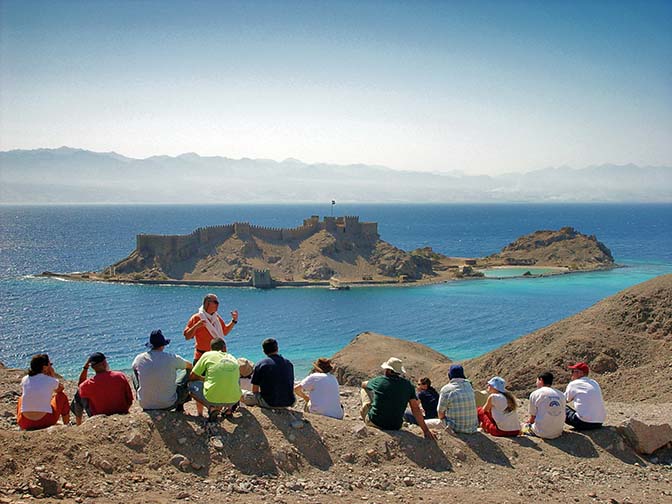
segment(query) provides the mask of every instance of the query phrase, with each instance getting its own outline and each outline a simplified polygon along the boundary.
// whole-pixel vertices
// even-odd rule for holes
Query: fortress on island
[[[323,217],[313,215],[294,228],[276,228],[259,226],[248,223],[236,223],[199,228],[187,235],[162,235],[140,234],[136,236],[136,247],[129,256],[97,272],[62,274],[43,272],[44,276],[58,276],[75,279],[120,282],[249,286],[264,288],[283,286],[311,286],[324,285],[340,289],[351,286],[438,282],[471,277],[483,277],[483,269],[501,267],[551,267],[550,274],[613,268],[615,264],[609,249],[593,236],[584,235],[569,227],[553,230],[537,231],[519,238],[505,247],[498,253],[482,258],[452,257],[434,252],[430,246],[407,252],[381,239],[376,222],[360,222],[358,216]]]
[[[314,215],[303,221],[303,225],[292,228],[275,228],[258,226],[247,223],[237,223],[199,228],[187,235],[159,235],[139,234],[136,238],[136,249],[145,255],[156,256],[162,256],[173,255],[179,258],[185,258],[195,253],[202,246],[211,243],[221,243],[235,235],[241,239],[257,238],[267,242],[283,243],[303,241],[323,230],[332,234],[353,239],[362,238],[374,241],[378,239],[378,224],[374,222],[359,222],[359,216],[325,217],[321,222],[318,215]]]

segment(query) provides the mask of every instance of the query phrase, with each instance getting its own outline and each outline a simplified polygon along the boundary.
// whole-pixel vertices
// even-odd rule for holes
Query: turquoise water
[[[522,267],[518,267],[514,268],[494,268],[479,270],[481,272],[488,278],[507,278],[522,277],[527,271],[532,275],[541,275],[556,274],[560,271],[554,268],[544,268]]]
[[[378,220],[382,238],[406,249],[432,244],[436,250],[450,255],[477,256],[489,254],[526,232],[571,224],[584,233],[595,233],[627,267],[609,271],[527,279],[465,281],[419,287],[361,288],[335,292],[325,288],[258,290],[243,288],[217,288],[223,314],[235,308],[240,311],[240,322],[228,339],[230,352],[256,360],[261,357],[260,342],[267,337],[278,338],[282,353],[295,362],[298,376],[306,372],[312,359],[335,353],[361,331],[374,331],[426,344],[458,360],[479,355],[527,333],[575,313],[624,288],[672,270],[672,206],[538,206],[527,205],[491,206],[368,206],[348,208],[343,213],[360,215],[363,220]],[[30,276],[43,270],[64,271],[99,269],[130,253],[136,232],[187,232],[201,225],[247,220],[265,225],[293,226],[304,217],[321,210],[306,206],[266,207],[217,207],[0,207],[0,295],[0,361],[11,366],[25,366],[31,354],[43,351],[49,352],[59,372],[74,378],[87,354],[99,350],[107,354],[114,368],[127,370],[152,329],[161,328],[173,340],[170,349],[188,358],[194,346],[183,340],[182,331],[189,316],[196,311],[207,289],[196,287],[150,286],[71,282]],[[493,219],[504,229],[493,230]]]

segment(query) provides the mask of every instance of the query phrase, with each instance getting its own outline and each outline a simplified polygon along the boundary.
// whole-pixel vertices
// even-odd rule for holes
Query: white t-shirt
[[[565,396],[559,391],[547,386],[543,386],[531,393],[529,400],[529,414],[535,416],[535,421],[532,425],[532,429],[537,436],[542,438],[553,439],[558,437],[562,434],[565,418]]]
[[[494,420],[498,428],[503,431],[515,431],[520,430],[520,423],[516,411],[504,412],[508,405],[506,397],[503,394],[497,393],[491,395],[491,402],[492,406],[491,413]]]
[[[601,390],[600,385],[595,381],[585,376],[572,381],[568,384],[565,392],[565,396],[567,403],[574,402],[573,406],[580,420],[589,423],[603,423],[606,418],[606,412]]]
[[[189,363],[179,356],[162,351],[151,350],[140,354],[133,360],[132,367],[138,376],[139,386],[137,392],[139,402],[143,409],[162,409],[172,407],[177,400],[176,383],[176,370],[185,369]]]
[[[340,404],[339,387],[337,380],[332,374],[318,373],[312,373],[300,382],[301,387],[310,396],[310,412],[339,419],[343,419],[343,409]]]
[[[33,376],[26,376],[21,380],[22,394],[22,403],[21,412],[37,412],[52,413],[51,400],[54,392],[59,384],[59,380],[41,373]]]

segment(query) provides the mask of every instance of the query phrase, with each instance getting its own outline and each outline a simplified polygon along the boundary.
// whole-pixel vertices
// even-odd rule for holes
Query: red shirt
[[[98,373],[94,376],[86,380],[79,385],[79,391],[80,397],[87,400],[92,415],[104,414],[108,415],[113,414],[127,414],[133,401],[133,395],[130,386],[126,377],[123,373],[115,371],[106,371],[108,372]]]

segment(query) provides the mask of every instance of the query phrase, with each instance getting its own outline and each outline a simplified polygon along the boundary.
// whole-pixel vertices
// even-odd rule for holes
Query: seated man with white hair
[[[435,439],[434,434],[430,431],[425,422],[414,387],[410,381],[402,376],[406,373],[401,360],[392,356],[380,366],[384,370],[384,374],[363,382],[360,394],[362,400],[361,417],[367,424],[385,430],[398,430],[402,427],[404,413],[408,404],[425,437],[429,439]]]

